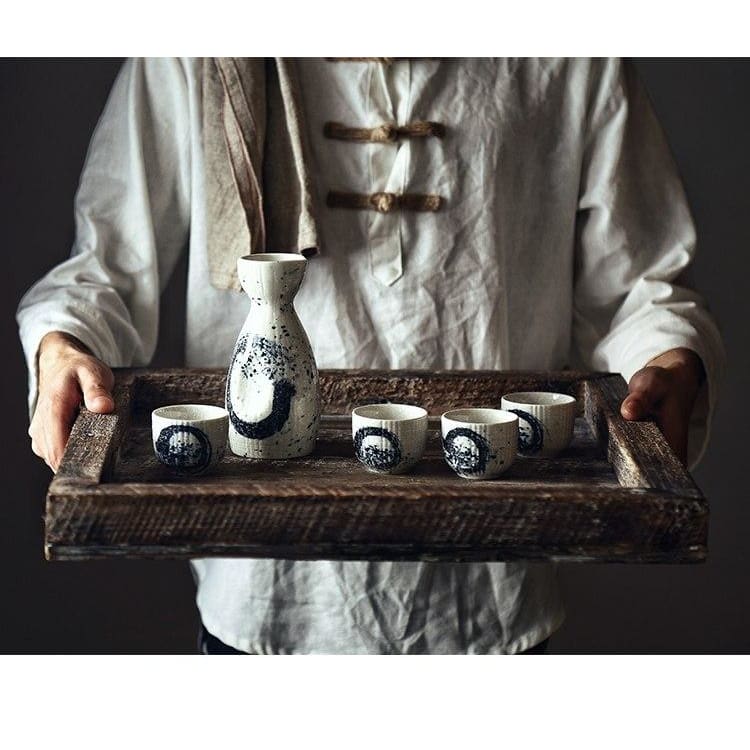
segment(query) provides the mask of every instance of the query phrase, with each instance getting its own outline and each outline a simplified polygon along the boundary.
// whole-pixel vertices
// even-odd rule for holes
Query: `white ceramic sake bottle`
[[[232,452],[238,456],[266,459],[284,459],[308,455],[314,448],[320,416],[320,405],[317,368],[309,341],[293,306],[293,301],[302,281],[306,267],[305,257],[290,253],[264,253],[241,257],[238,261],[238,272],[241,285],[250,298],[251,308],[238,338],[227,376],[225,399],[230,420],[229,441]]]

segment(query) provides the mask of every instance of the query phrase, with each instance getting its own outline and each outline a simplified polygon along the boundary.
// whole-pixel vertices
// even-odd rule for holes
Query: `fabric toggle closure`
[[[334,208],[367,209],[387,214],[399,209],[423,212],[435,212],[441,208],[443,201],[441,196],[434,194],[422,194],[410,193],[398,194],[386,192],[378,192],[371,195],[337,191],[329,191],[327,198],[327,205]]]
[[[396,143],[400,138],[409,137],[433,137],[444,138],[446,130],[445,126],[441,123],[419,120],[400,126],[388,122],[373,128],[365,128],[351,127],[335,122],[326,122],[324,126],[324,136],[328,138],[355,142],[376,143]]]

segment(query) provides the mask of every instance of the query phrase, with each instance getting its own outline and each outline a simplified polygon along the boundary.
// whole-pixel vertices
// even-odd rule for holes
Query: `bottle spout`
[[[304,256],[296,253],[259,253],[240,257],[238,261],[238,275],[244,291],[254,300],[271,303],[276,302],[287,303],[293,300],[303,280],[307,262]]]

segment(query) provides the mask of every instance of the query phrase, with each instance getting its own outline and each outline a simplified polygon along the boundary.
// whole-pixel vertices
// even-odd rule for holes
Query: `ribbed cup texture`
[[[519,418],[519,454],[531,457],[554,457],[569,446],[572,440],[577,409],[576,402],[549,404],[538,404],[522,403],[524,401],[502,398],[502,408],[516,413]]]
[[[352,418],[352,432],[355,454],[360,461],[368,470],[379,473],[397,474],[406,472],[418,462],[425,449],[427,433],[427,417],[404,420],[392,420],[364,417],[354,414]]]
[[[518,421],[487,424],[455,420],[442,416],[441,427],[444,455],[447,463],[460,477],[467,479],[489,479],[504,473],[512,464],[515,458],[518,436]]]
[[[214,467],[222,458],[226,450],[228,427],[228,418],[203,420],[175,419],[152,415],[152,439],[155,454],[158,460],[179,474],[200,474]]]

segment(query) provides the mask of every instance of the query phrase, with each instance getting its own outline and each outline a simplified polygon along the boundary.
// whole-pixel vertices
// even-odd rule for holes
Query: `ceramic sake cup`
[[[154,451],[159,461],[180,475],[198,475],[215,466],[225,453],[228,436],[229,418],[227,410],[221,407],[206,405],[171,405],[155,409],[152,413],[152,436]]]
[[[522,456],[554,457],[569,446],[572,440],[577,407],[575,398],[566,394],[547,392],[517,392],[506,394],[501,401],[501,407],[517,415],[519,419],[519,433],[518,450]]]
[[[464,408],[447,411],[441,417],[442,442],[445,459],[449,466],[462,478],[476,480],[495,478],[505,472],[513,463],[516,457],[518,436],[518,416],[503,410],[484,408]]]
[[[371,404],[355,408],[352,413],[352,431],[355,454],[359,461],[370,471],[389,474],[397,474],[407,472],[418,462],[424,451],[427,435],[428,415],[426,410],[418,406],[398,404]]]

